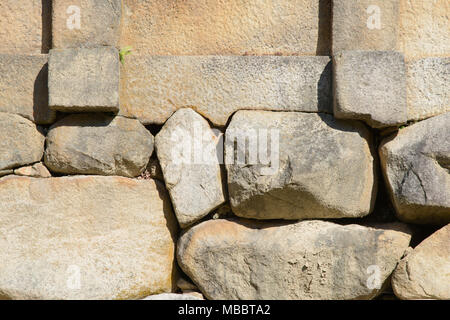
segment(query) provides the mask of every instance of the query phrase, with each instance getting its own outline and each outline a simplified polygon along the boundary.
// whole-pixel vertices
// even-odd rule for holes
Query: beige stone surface
[[[16,175],[23,176],[35,177],[40,178],[47,178],[52,177],[50,173],[43,163],[39,162],[32,165],[19,168],[14,170],[14,174]]]
[[[46,149],[44,159],[46,164],[50,170],[64,174],[85,174],[114,175],[130,177],[138,176],[145,168],[153,151],[153,136],[138,120],[112,116],[100,113],[94,114],[84,113],[70,115],[51,126],[46,138]]]
[[[131,45],[137,54],[154,55],[241,55],[245,54],[258,55],[276,54],[291,55],[329,55],[329,42],[330,0],[271,0],[253,1],[231,0],[227,1],[213,0],[179,1],[145,0],[124,0],[123,23],[121,46]]]
[[[450,300],[450,223],[428,237],[403,259],[400,262],[392,276],[392,285],[395,295],[401,299],[435,299]]]
[[[365,50],[369,51],[376,50],[383,51],[394,50],[396,47],[398,28],[399,0],[332,0],[332,10],[333,14],[332,21],[332,50],[334,54],[344,50]],[[374,24],[374,19],[376,19],[379,12],[379,25]]]
[[[446,0],[400,0],[400,14],[398,44],[398,50],[404,52],[406,60],[409,60],[432,56],[450,56],[450,22],[449,18],[450,14],[450,1]]]
[[[208,299],[259,299],[294,300],[319,299],[371,299],[381,292],[388,282],[388,278],[408,247],[411,236],[403,226],[395,225],[386,225],[373,228],[356,225],[343,226],[329,222],[314,220],[292,223],[267,222],[263,223],[241,220],[232,221],[219,219],[205,221],[191,228],[179,238],[177,249],[177,260],[182,269],[195,283]]]
[[[374,128],[383,128],[391,126],[398,126],[407,122],[406,71],[403,53],[388,51],[342,51],[333,56],[333,65],[334,117],[341,119],[363,120],[370,126]]]
[[[400,130],[382,141],[379,148],[379,153],[384,176],[386,182],[399,219],[409,223],[430,224],[445,224],[450,223],[450,112],[424,120]]]
[[[4,112],[18,114],[39,124],[48,124],[54,121],[56,116],[54,111],[50,110],[48,106],[48,89],[47,85],[48,79],[48,68],[47,64],[48,56],[43,54],[30,55],[18,54],[0,54],[0,112]]]
[[[0,170],[12,169],[37,162],[41,160],[44,152],[44,142],[45,138],[40,128],[32,122],[22,117],[17,115],[0,112]]]
[[[53,0],[52,17],[52,36],[53,48],[68,48],[85,47],[108,46],[118,46],[120,32],[121,10],[121,0]],[[77,22],[74,15],[78,14],[72,6],[79,7],[80,28],[73,23]]]
[[[51,0],[0,0],[0,53],[33,54],[47,53],[51,44]]]
[[[407,88],[407,98],[408,120],[421,120],[450,111],[450,57],[445,58],[441,57],[430,57],[411,61],[406,64]]]
[[[40,179],[36,178],[8,176],[0,179],[0,257],[0,297],[12,299],[139,299],[155,293],[170,292],[174,287],[174,220],[169,198],[162,185],[152,180],[140,181],[119,177],[82,176]]]
[[[125,60],[125,64],[121,69],[121,107],[120,114],[131,117],[136,117],[145,124],[152,123],[162,124],[179,108],[190,107],[217,125],[224,126],[231,115],[239,109],[259,109],[285,111],[290,110],[312,112],[323,112],[332,113],[331,74],[330,57],[279,57],[205,56],[143,56],[129,55]]]
[[[365,216],[373,210],[377,188],[376,169],[372,146],[371,132],[361,122],[336,120],[332,115],[296,112],[246,111],[242,110],[234,114],[225,132],[225,161],[227,172],[228,190],[232,212],[241,217],[259,219],[272,219],[353,218]]]
[[[49,56],[49,74],[48,78],[49,100],[49,105],[52,110],[67,112],[117,112],[119,109],[119,86],[120,78],[119,53],[115,47],[106,47],[65,49],[51,49]]]
[[[166,187],[170,195],[177,220],[182,228],[187,227],[202,218],[225,201],[221,170],[217,153],[217,145],[218,141],[207,120],[191,109],[185,107],[175,112],[169,119],[155,138],[155,149],[161,166]]]

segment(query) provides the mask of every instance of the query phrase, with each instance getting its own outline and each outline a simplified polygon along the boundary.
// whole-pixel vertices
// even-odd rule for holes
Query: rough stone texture
[[[377,295],[388,281],[386,281],[407,248],[411,237],[407,232],[378,228],[371,228],[355,225],[341,226],[333,223],[321,221],[305,221],[291,224],[261,223],[245,221],[209,220],[193,227],[180,237],[177,247],[177,260],[182,269],[198,286],[208,299],[370,299]],[[379,283],[372,282],[373,266],[379,266]]]
[[[329,30],[330,12],[330,0],[293,0],[289,1],[279,0],[246,1],[236,0],[223,1],[217,0],[177,1],[144,0],[124,0],[123,25],[121,45],[131,45],[138,54],[161,55],[272,55],[276,54],[291,55],[328,55],[330,38]]]
[[[50,47],[51,23],[51,0],[29,0],[25,1],[11,0],[1,0],[0,5],[0,53],[9,53],[32,54],[47,53]]]
[[[224,126],[229,118],[236,110],[243,109],[288,110],[332,113],[331,98],[331,65],[329,57],[284,57],[200,56],[164,57],[132,56],[132,59],[127,59],[122,69],[121,94],[121,112],[125,115],[139,118],[144,124],[153,123],[163,124],[175,110],[184,107],[191,107],[217,125]]]
[[[397,134],[383,140],[379,150],[383,173],[388,184],[399,219],[407,222],[418,223],[450,223],[450,217],[450,112],[431,118],[400,130]]]
[[[166,186],[169,192],[177,219],[181,227],[186,227],[205,216],[215,208],[225,201],[220,167],[216,149],[217,139],[206,120],[191,109],[185,108],[177,111],[167,122],[155,138],[155,148],[162,170]]]
[[[52,36],[53,48],[75,48],[79,47],[118,46],[120,31],[121,9],[121,0],[53,0],[52,28]],[[72,19],[75,12],[70,10],[70,6],[77,6],[80,10],[80,28],[75,28]]]
[[[40,161],[44,151],[44,142],[45,138],[39,127],[32,122],[24,118],[17,115],[0,112],[0,170],[11,169]]]
[[[332,50],[334,55],[343,50],[365,50],[370,51],[374,50],[383,51],[395,50],[397,41],[399,10],[399,0],[332,0],[332,10],[333,14],[332,21]],[[377,18],[377,12],[370,6],[377,6],[379,9],[380,25],[374,27],[372,18]]]
[[[48,124],[54,121],[55,117],[55,112],[49,109],[48,104],[48,86],[47,88],[48,74],[47,55],[0,54],[0,112],[4,112],[18,114],[39,124]]]
[[[244,111],[239,111],[233,117],[225,134],[225,160],[228,176],[228,191],[233,212],[240,217],[263,219],[280,219],[361,217],[371,212],[375,201],[376,187],[374,176],[375,167],[370,144],[371,138],[369,130],[361,123],[357,122],[335,120],[331,115],[292,112]],[[242,148],[242,141],[253,132],[258,141],[258,161],[251,161],[251,147]],[[240,161],[244,150],[249,151],[245,161]],[[262,140],[267,137],[267,144]],[[275,143],[279,136],[279,144]]]
[[[19,168],[14,170],[14,174],[17,175],[22,176],[26,176],[40,178],[47,178],[51,177],[51,175],[47,168],[40,162],[37,163],[32,165]]]
[[[99,48],[61,49],[54,49],[50,51],[49,60],[49,104],[51,109],[60,111],[69,112],[110,111],[117,112],[119,109],[119,91],[120,65],[118,51],[112,47],[103,47]]]
[[[9,176],[0,179],[0,257],[0,297],[12,299],[137,299],[163,292],[169,292],[173,289],[174,251],[173,233],[175,223],[168,196],[162,185],[152,180],[139,181],[121,177],[88,177],[84,176],[42,179]]]
[[[447,0],[413,0],[400,0],[400,15],[398,45],[398,50],[404,52],[406,60],[416,59],[431,56],[450,56],[450,43],[448,40],[450,36],[449,15],[450,17],[450,2]]]
[[[392,286],[396,296],[402,299],[433,299],[450,300],[450,224],[436,232],[426,239],[404,258],[400,262],[393,274],[392,281]]]
[[[164,294],[152,295],[147,297],[141,300],[205,300],[190,294],[184,294],[166,293],[162,293]]]
[[[47,146],[45,154],[45,163],[51,171],[68,174],[84,174],[117,175],[132,177],[138,176],[145,168],[153,151],[153,145],[154,139],[151,133],[137,120],[110,116],[103,114],[76,114],[68,116],[54,124],[50,129],[46,138]]]
[[[333,63],[334,75],[333,79],[334,97],[334,114],[336,118],[363,120],[372,127],[379,128],[398,125],[407,122],[406,85],[406,75],[404,59],[402,54],[397,52],[371,51],[345,51],[333,56]]]
[[[432,57],[413,61],[407,64],[407,91],[408,113],[408,120],[419,120],[450,111],[450,57],[445,58],[435,57]]]

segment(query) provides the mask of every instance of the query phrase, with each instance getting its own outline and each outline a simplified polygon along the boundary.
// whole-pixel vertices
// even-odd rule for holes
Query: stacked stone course
[[[0,241],[0,299],[372,299],[388,295],[403,299],[450,299],[450,37],[450,3],[446,0],[295,0],[247,1],[83,0],[31,0],[21,7],[16,0],[2,0],[0,7]],[[122,56],[126,46],[131,46],[132,55]]]

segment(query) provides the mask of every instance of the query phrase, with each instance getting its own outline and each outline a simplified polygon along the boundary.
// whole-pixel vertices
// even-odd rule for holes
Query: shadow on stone
[[[319,11],[318,34],[318,38],[316,50],[316,55],[330,55],[331,47],[330,49],[331,39],[331,0],[319,0]]]
[[[45,64],[40,71],[37,76],[34,82],[33,95],[33,117],[36,123],[44,122],[48,122],[52,116],[50,115],[51,111],[48,105],[48,64]]]
[[[52,1],[50,0],[42,0],[42,38],[41,53],[46,54],[48,53],[52,46]]]

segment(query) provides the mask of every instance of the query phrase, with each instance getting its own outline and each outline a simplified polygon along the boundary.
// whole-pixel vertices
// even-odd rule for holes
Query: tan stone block
[[[138,54],[163,55],[240,55],[244,54],[259,55],[275,54],[292,55],[329,55],[329,26],[330,0],[269,0],[253,1],[231,0],[226,1],[214,0],[179,1],[155,0],[124,0],[123,23],[121,46],[131,45]]]
[[[423,300],[427,299],[446,300],[450,300],[450,223],[434,233],[423,241],[410,252],[401,260],[392,276],[392,285],[394,293],[398,298],[408,300]]]
[[[189,106],[217,125],[224,126],[232,114],[239,109],[257,109],[287,111],[323,112],[332,113],[331,98],[331,65],[329,57],[284,57],[266,56],[260,57],[242,56],[127,56],[121,71],[121,115],[137,118],[146,124],[153,123],[162,124],[178,109]]]
[[[108,46],[118,46],[120,31],[121,9],[121,0],[53,0],[52,27],[52,34],[53,48],[68,48],[85,47]]]
[[[50,47],[51,31],[51,0],[0,0],[0,53],[11,53],[32,54],[47,53]]]
[[[47,55],[30,55],[0,54],[0,112],[12,113],[20,115],[39,124],[48,124],[53,122],[56,116],[54,111],[50,110],[48,104],[48,89],[47,84],[48,78]]]
[[[406,60],[418,59],[422,57],[437,56],[450,56],[450,24],[449,20],[450,14],[450,1],[446,0],[400,0],[400,15],[398,43],[398,50],[404,52]]]
[[[114,47],[98,47],[96,48],[56,49],[51,50],[49,56],[49,79],[48,83],[49,95],[49,105],[51,109],[66,112],[117,112],[119,109],[119,82],[120,76],[119,55],[117,51]]]
[[[175,287],[174,255],[176,226],[167,192],[161,184],[152,180],[137,180],[120,177],[80,176],[53,178],[37,178],[9,176],[0,179],[0,261],[0,298],[19,299],[139,299],[149,295],[172,291]]]
[[[450,57],[445,58],[439,57],[430,57],[412,61],[410,61],[406,64],[407,90],[408,120],[421,120],[450,111]]]
[[[343,50],[364,50],[368,51],[377,50],[383,51],[396,49],[399,0],[333,0],[332,10],[333,14],[332,21],[332,47],[333,55]]]

